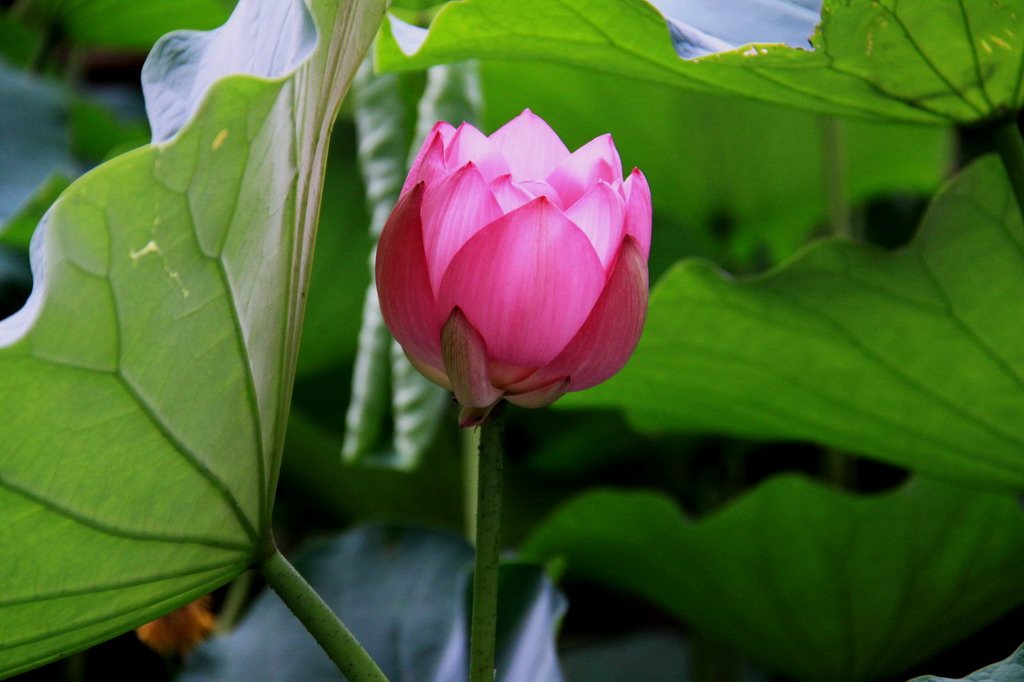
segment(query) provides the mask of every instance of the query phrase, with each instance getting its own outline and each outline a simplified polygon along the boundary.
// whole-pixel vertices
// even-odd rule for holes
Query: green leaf
[[[826,215],[823,133],[823,116],[751,100],[738,107],[735,99],[685,91],[585,69],[551,64],[511,62],[483,62],[481,68],[486,107],[485,128],[491,132],[528,107],[548,121],[573,150],[604,132],[612,134],[626,168],[639,167],[650,181],[656,213],[652,273],[658,273],[681,256],[694,253],[693,239],[700,238],[704,254],[747,265],[766,249],[774,262],[792,254],[822,223]],[[842,167],[848,200],[856,204],[883,193],[932,193],[940,186],[952,155],[952,139],[947,128],[853,119],[841,122],[846,154]],[[643,116],[637,116],[637,102],[643,102]]]
[[[378,44],[378,62],[383,69],[408,69],[471,58],[557,61],[691,89],[750,97],[825,113],[926,121],[948,120],[966,123],[1003,117],[1024,106],[1022,55],[1024,51],[1024,2],[1020,0],[937,0],[927,3],[900,3],[896,0],[826,0],[821,27],[813,39],[814,51],[775,45],[744,47],[690,61],[677,56],[665,18],[645,0],[523,0],[512,4],[501,0],[469,0],[446,5],[434,19],[429,33],[391,17]]]
[[[872,680],[897,674],[1022,603],[1024,579],[1015,568],[1024,549],[1024,517],[1012,497],[969,492],[936,481],[916,480],[889,494],[853,497],[796,476],[780,476],[712,516],[695,523],[686,520],[672,500],[658,493],[597,491],[573,500],[540,527],[525,545],[524,555],[538,559],[561,556],[567,559],[569,575],[641,596],[667,610],[705,635],[731,645],[762,664],[802,680]]]
[[[950,678],[928,675],[915,678],[911,682],[955,682],[959,680],[966,682],[1007,682],[1024,679],[1024,645],[1006,659],[976,671],[964,678]]]
[[[76,181],[52,207],[32,243],[36,287],[26,307],[0,324],[0,508],[4,509],[0,555],[0,623],[0,676],[10,675],[91,645],[150,620],[224,583],[246,568],[266,542],[293,373],[329,127],[355,69],[374,34],[384,3],[315,1],[309,10],[299,1],[244,0],[225,27],[214,34],[172,34],[156,46],[143,74],[156,143],[118,157]]]
[[[1020,213],[999,160],[991,155],[968,167],[934,199],[914,242],[902,253],[889,253],[847,242],[829,241],[814,245],[791,262],[764,276],[734,281],[704,262],[684,262],[671,271],[652,292],[648,325],[633,358],[624,371],[604,385],[562,401],[567,404],[624,407],[631,421],[642,429],[716,432],[754,438],[808,440],[928,473],[980,484],[1024,489],[1024,426],[1018,417],[1024,410],[1024,359],[1020,345],[1024,303],[1014,292],[1024,284],[1024,238]]]
[[[295,565],[335,612],[341,614],[350,629],[392,682],[448,682],[465,678],[468,665],[469,580],[473,551],[461,538],[432,531],[390,526],[365,526],[318,545],[295,561]],[[343,679],[329,659],[274,593],[265,590],[235,631],[196,650],[181,678],[187,682],[270,679],[281,682]],[[561,679],[554,651],[554,634],[566,603],[537,566],[508,564],[501,566],[498,645],[498,682],[556,682]]]
[[[234,0],[148,0],[141,2],[134,0],[90,0],[86,2],[69,2],[65,0],[34,0],[27,10],[30,19],[37,24],[56,27],[60,34],[77,45],[148,49],[165,33],[178,29],[211,30],[224,22],[235,4]]]

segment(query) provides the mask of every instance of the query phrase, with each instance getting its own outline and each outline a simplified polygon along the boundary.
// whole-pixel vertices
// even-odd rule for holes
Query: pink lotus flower
[[[648,293],[647,266],[652,220],[650,190],[642,173],[636,169],[623,181],[620,158],[609,135],[598,137],[571,154],[545,121],[527,110],[488,137],[470,125],[437,124],[422,146],[379,241],[376,260],[376,282],[383,318],[415,367],[432,381],[453,391],[463,410],[460,423],[466,427],[480,423],[501,398],[525,407],[543,407],[565,394],[604,382],[623,367],[638,342],[646,313]]]

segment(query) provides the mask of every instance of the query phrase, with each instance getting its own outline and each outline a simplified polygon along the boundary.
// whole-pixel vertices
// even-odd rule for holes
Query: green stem
[[[477,497],[476,556],[474,570],[470,657],[470,682],[493,682],[495,678],[495,657],[500,549],[500,517],[502,482],[502,451],[503,421],[497,407],[480,427],[478,492]]]
[[[823,171],[828,212],[833,235],[839,238],[852,239],[854,235],[852,212],[847,189],[847,157],[843,121],[833,116],[821,115],[820,122],[822,139]]]
[[[847,147],[843,121],[835,116],[822,115],[820,121],[822,138],[823,168],[827,208],[832,234],[835,238],[851,240],[856,238],[852,207],[848,192],[847,167]],[[853,457],[830,447],[824,454],[824,477],[836,488],[842,490],[852,490],[855,486],[855,467]]]
[[[1015,118],[1012,118],[994,127],[993,136],[999,153],[1010,179],[1020,210],[1024,215],[1024,142]]]
[[[262,564],[260,568],[268,584],[280,597],[292,612],[313,636],[349,682],[387,682],[387,678],[351,633],[321,598],[276,548]]]
[[[465,536],[470,543],[475,543],[477,526],[477,506],[479,467],[479,458],[480,434],[478,429],[462,429],[463,475],[464,521]]]

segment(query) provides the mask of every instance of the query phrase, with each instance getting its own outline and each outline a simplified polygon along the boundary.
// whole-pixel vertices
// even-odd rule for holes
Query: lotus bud
[[[462,409],[461,426],[479,425],[501,399],[529,408],[546,406],[570,391],[579,391],[605,381],[624,366],[639,340],[646,314],[652,213],[650,191],[644,175],[636,169],[623,180],[620,158],[609,134],[598,137],[571,153],[554,131],[528,109],[488,137],[469,124],[438,123],[425,140],[380,237],[376,260],[376,284],[384,321],[414,366],[428,379],[452,391]]]

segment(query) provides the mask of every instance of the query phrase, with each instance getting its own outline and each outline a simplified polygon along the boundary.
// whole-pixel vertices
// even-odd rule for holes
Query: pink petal
[[[449,169],[460,168],[471,161],[475,164],[485,179],[489,181],[500,175],[511,173],[508,165],[501,153],[491,141],[471,124],[463,123],[458,128],[450,140],[446,143],[445,162]]]
[[[629,359],[640,337],[647,310],[648,292],[648,276],[646,259],[636,239],[626,235],[606,287],[587,320],[565,349],[550,363],[522,382],[508,387],[507,391],[517,393],[535,390],[567,375],[571,378],[570,391],[576,391],[591,387],[605,381],[619,371]]]
[[[569,156],[569,151],[559,137],[544,120],[526,109],[518,116],[507,123],[489,137],[503,155],[517,180],[534,179],[543,179],[563,160]]]
[[[413,186],[422,181],[426,182],[428,186],[432,185],[437,179],[445,174],[444,152],[446,139],[454,134],[454,128],[445,122],[438,122],[427,136],[411,167],[400,194],[406,194]]]
[[[382,314],[389,329],[407,354],[438,369],[443,368],[440,339],[440,324],[437,317],[436,304],[430,285],[426,259],[423,248],[420,210],[425,184],[419,183],[400,199],[384,227],[378,243],[375,267],[376,286]]]
[[[505,214],[530,201],[534,196],[513,181],[511,173],[495,177],[488,185],[489,189]]]
[[[524,367],[496,362],[492,360],[489,367],[491,382],[494,386],[502,388],[522,381],[536,372],[537,367]]]
[[[442,137],[446,145],[454,136],[456,132],[456,128],[449,123],[444,121],[437,121],[430,132],[438,132]]]
[[[566,212],[566,216],[571,220],[587,235],[600,259],[603,266],[607,269],[620,245],[623,233],[625,207],[621,197],[607,182],[600,180]]]
[[[549,199],[560,209],[564,209],[564,204],[560,196],[553,186],[544,181],[538,180],[525,180],[518,183],[520,187],[535,197],[545,196]]]
[[[441,314],[446,315],[456,306],[460,307],[486,341],[492,362],[528,367],[544,366],[561,351],[582,325],[604,287],[605,273],[587,237],[546,198],[540,197],[511,212],[480,231],[458,252],[449,265],[440,287]]]
[[[405,351],[405,354],[410,363],[419,373],[435,384],[447,390],[452,391],[451,382],[443,370],[434,367],[419,360]]]
[[[621,161],[610,135],[606,134],[598,137],[581,147],[566,158],[548,175],[547,180],[557,191],[562,198],[564,206],[569,207],[600,179],[612,184],[622,180]]]
[[[521,407],[533,409],[544,407],[554,402],[565,394],[569,389],[571,381],[569,377],[565,377],[546,386],[533,391],[516,395],[507,394],[504,396],[506,400]]]
[[[459,404],[465,407],[478,408],[493,405],[501,396],[503,391],[491,385],[489,377],[487,347],[483,338],[457,306],[452,312],[442,329],[442,351],[446,373],[451,383],[452,389]]]
[[[626,233],[635,237],[645,258],[649,255],[651,240],[652,218],[652,205],[650,189],[645,177],[639,169],[634,168],[630,175],[623,184],[623,194],[626,200],[626,208],[625,225]]]
[[[474,164],[470,162],[451,175],[440,181],[425,194],[421,210],[424,248],[426,253],[432,290],[436,294],[446,268],[459,249],[480,229],[503,215],[502,209]]]

